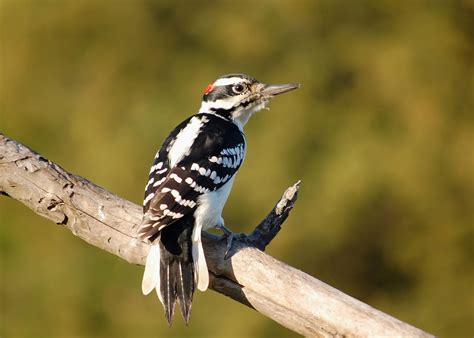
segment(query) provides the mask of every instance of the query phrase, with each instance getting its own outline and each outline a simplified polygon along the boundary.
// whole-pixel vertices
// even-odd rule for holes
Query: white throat
[[[232,118],[239,128],[239,129],[243,130],[243,128],[253,114],[265,108],[266,108],[267,105],[269,101],[267,100],[262,100],[257,103],[258,104],[253,104],[249,107],[239,109],[235,110],[232,114]]]
[[[233,121],[239,128],[242,131],[245,125],[253,114],[267,107],[269,100],[265,99],[250,105],[247,107],[242,107],[238,106],[231,114],[231,117]],[[212,110],[224,109],[225,110],[230,110],[241,102],[238,100],[232,101],[220,100],[207,102],[205,101],[202,102],[199,112],[200,114],[205,113],[220,116]]]

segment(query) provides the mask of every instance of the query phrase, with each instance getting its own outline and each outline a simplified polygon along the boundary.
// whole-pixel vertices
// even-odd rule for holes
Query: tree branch
[[[226,241],[215,235],[204,233],[203,239],[211,280],[212,289],[255,309],[286,327],[305,336],[389,336],[432,337],[429,334],[387,315],[335,289],[316,279],[261,252],[277,234],[297,198],[299,182],[288,189],[275,207],[250,235],[237,240],[233,254],[229,260],[223,259],[226,248]],[[74,234],[87,242],[122,258],[130,263],[144,265],[149,246],[135,237],[142,215],[141,207],[115,195],[81,177],[72,174],[23,145],[0,134],[0,194],[9,196],[21,202],[40,215],[66,227]]]

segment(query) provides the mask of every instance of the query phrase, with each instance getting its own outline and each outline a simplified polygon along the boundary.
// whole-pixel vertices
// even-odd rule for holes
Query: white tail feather
[[[159,245],[152,245],[149,251],[146,262],[145,269],[142,282],[142,291],[144,295],[148,294],[155,288],[156,288],[158,295],[161,301],[160,288],[160,249]]]
[[[201,291],[206,291],[208,287],[209,283],[209,275],[205,257],[202,245],[201,238],[201,227],[196,226],[193,231],[192,240],[192,253],[194,264],[195,275],[195,279],[197,283],[197,288]]]
[[[158,279],[157,277],[155,287],[157,295],[161,303],[163,304],[163,299],[162,297],[160,285],[161,285],[160,281],[161,281],[160,273],[158,272]],[[159,272],[160,268],[158,268],[158,270]]]

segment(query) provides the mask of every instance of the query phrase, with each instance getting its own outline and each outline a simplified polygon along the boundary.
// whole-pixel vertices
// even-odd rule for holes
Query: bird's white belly
[[[202,230],[206,230],[213,227],[217,226],[221,221],[221,217],[223,208],[227,200],[234,181],[234,177],[233,177],[219,189],[202,195],[198,199],[198,206],[194,214],[195,219],[196,223],[196,228]]]

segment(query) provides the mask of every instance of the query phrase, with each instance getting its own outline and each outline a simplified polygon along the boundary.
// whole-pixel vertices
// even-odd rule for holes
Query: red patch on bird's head
[[[204,95],[206,95],[210,93],[215,87],[216,86],[212,83],[213,84],[210,84],[205,88]]]

